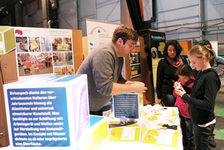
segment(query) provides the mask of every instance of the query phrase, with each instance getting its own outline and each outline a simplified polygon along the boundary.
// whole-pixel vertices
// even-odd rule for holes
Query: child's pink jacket
[[[182,96],[180,96],[175,93],[175,89],[173,92],[173,94],[176,98],[175,106],[178,107],[179,111],[181,115],[182,116],[186,118],[190,118],[190,116],[188,110],[188,103],[184,102],[181,97]],[[178,79],[178,83],[179,82],[183,85],[187,86],[188,87],[192,87],[194,83],[195,79],[194,77],[193,79],[191,79],[185,84],[180,80],[182,79]]]

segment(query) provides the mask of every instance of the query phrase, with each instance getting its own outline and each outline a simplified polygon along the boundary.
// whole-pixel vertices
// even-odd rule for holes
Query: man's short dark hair
[[[121,26],[117,27],[114,31],[112,41],[114,44],[115,44],[118,39],[121,38],[122,38],[122,39],[124,43],[122,44],[125,44],[127,40],[132,40],[136,42],[138,40],[138,36],[136,31],[131,28],[129,28],[124,26]]]

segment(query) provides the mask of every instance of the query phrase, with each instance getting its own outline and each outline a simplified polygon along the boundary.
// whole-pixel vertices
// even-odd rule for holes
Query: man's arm
[[[147,87],[145,87],[145,84],[141,82],[133,81],[127,81],[125,84],[117,83],[114,82],[112,88],[111,95],[127,94],[128,93],[144,93],[147,89]]]

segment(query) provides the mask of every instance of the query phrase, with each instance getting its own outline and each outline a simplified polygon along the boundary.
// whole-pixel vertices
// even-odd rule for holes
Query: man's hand
[[[145,93],[147,89],[148,88],[144,86],[146,85],[142,82],[134,81],[136,82],[129,83],[130,85],[133,89],[133,93]]]
[[[125,84],[117,83],[114,82],[113,85],[111,93],[111,95],[117,95],[121,94],[134,93],[145,93],[147,89],[148,88],[144,86],[146,85],[142,82],[136,81],[126,81]]]

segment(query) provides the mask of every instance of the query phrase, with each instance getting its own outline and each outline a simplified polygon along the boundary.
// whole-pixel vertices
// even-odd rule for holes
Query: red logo
[[[15,33],[19,34],[20,35],[24,34],[23,33],[23,31],[17,29],[16,31],[15,29]]]

